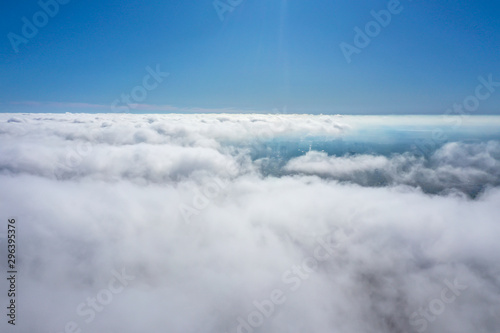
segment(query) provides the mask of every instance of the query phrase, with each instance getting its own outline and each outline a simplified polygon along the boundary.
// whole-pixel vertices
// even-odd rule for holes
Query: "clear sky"
[[[262,112],[368,114],[442,114],[455,103],[462,103],[481,83],[479,76],[500,82],[500,3],[496,1],[441,0],[437,1],[385,1],[227,0],[209,0],[131,1],[60,0],[63,4],[54,5],[55,0],[3,2],[0,23],[0,112],[110,112],[114,111],[151,112],[244,112],[257,111]],[[475,108],[474,113],[495,114],[500,112],[500,87],[494,87],[490,95]],[[365,35],[355,40],[357,26]],[[373,11],[380,14],[379,23],[374,23]],[[155,78],[149,72],[159,71]]]

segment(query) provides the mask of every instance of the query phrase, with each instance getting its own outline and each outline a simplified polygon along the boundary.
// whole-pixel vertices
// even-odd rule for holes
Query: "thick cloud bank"
[[[369,146],[364,153],[332,153],[327,145],[339,147],[360,134],[360,117],[277,115],[0,115],[0,270],[7,272],[7,218],[16,218],[17,262],[16,327],[7,324],[8,280],[0,282],[0,300],[3,310],[0,331],[15,332],[325,332],[500,332],[500,204],[500,143],[495,139],[440,141],[428,156],[411,151],[386,154],[386,146]],[[305,150],[290,149],[290,142],[303,142]],[[409,120],[390,120],[392,127]],[[427,117],[419,122],[435,127]],[[407,148],[418,140],[410,135]],[[318,140],[325,149],[315,149]],[[393,145],[386,137],[379,139]]]

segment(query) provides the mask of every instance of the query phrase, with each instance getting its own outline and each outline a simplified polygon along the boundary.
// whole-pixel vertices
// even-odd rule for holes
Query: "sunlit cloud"
[[[341,142],[361,130],[363,120],[355,117],[245,114],[144,114],[0,114],[0,211],[17,217],[19,241],[19,314],[19,329],[23,332],[63,332],[67,326],[95,332],[114,330],[126,332],[165,330],[183,332],[368,332],[444,332],[498,331],[499,274],[500,192],[498,184],[500,151],[498,139],[471,143],[449,142],[436,149],[429,158],[407,151],[386,156],[378,152],[334,155],[314,148],[316,142]],[[304,141],[311,149],[274,155],[275,143]],[[483,186],[471,197],[457,180]],[[0,255],[6,259],[5,236],[0,233]],[[6,293],[0,293],[0,301],[5,303]],[[442,187],[429,192],[430,185]],[[412,119],[425,124],[429,119]]]

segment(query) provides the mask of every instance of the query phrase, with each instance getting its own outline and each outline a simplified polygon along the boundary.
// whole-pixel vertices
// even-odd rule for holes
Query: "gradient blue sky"
[[[496,1],[465,1],[461,0],[423,1],[400,0],[402,11],[358,54],[352,55],[352,62],[348,64],[338,45],[342,42],[353,44],[355,26],[362,28],[372,19],[370,12],[387,8],[388,1],[368,1],[244,0],[220,20],[212,0],[138,1],[72,1],[59,7],[59,12],[25,44],[20,44],[16,54],[8,37],[9,32],[22,36],[23,16],[32,22],[33,15],[41,9],[37,1],[2,2],[0,50],[0,112],[110,112],[111,103],[142,83],[148,65],[154,69],[158,63],[162,71],[170,74],[156,89],[149,91],[146,99],[132,112],[249,111],[272,112],[277,109],[291,113],[391,114],[443,114],[448,108],[472,94],[479,83],[478,77],[492,74],[495,81],[500,81],[500,3]],[[499,87],[486,101],[482,101],[477,113],[499,114],[500,91]]]

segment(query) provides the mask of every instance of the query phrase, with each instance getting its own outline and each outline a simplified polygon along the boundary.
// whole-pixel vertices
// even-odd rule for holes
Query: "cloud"
[[[305,173],[310,174],[317,174],[323,176],[330,176],[338,178],[348,177],[356,173],[371,172],[388,167],[390,163],[389,159],[383,156],[363,155],[348,156],[344,157],[328,156],[326,152],[310,151],[304,155],[293,159],[285,166],[285,170]]]
[[[3,224],[12,215],[17,218],[18,257],[18,321],[15,328],[22,332],[63,332],[70,321],[84,331],[265,332],[390,332],[497,331],[500,303],[499,226],[500,188],[496,186],[499,145],[495,140],[477,144],[451,143],[436,151],[428,160],[407,153],[391,156],[372,155],[332,156],[315,150],[285,161],[287,175],[263,175],[258,159],[252,159],[253,142],[306,137],[312,133],[335,140],[348,134],[353,127],[349,119],[334,117],[242,115],[36,115],[15,115],[21,122],[8,122],[14,115],[0,115],[0,208]],[[419,188],[426,178],[443,186],[459,175],[470,175],[490,185],[473,198],[440,191],[432,195]],[[204,196],[209,202],[186,222],[178,208]],[[449,299],[454,295],[448,284],[466,285],[442,311],[436,307],[444,294]],[[218,178],[226,185],[214,195],[203,194],[204,186]],[[111,293],[122,284],[113,282],[123,270],[131,278],[119,293]],[[370,179],[376,171],[388,178],[387,185],[372,186]],[[269,305],[275,290],[280,290],[282,303]],[[5,236],[0,235],[0,258],[6,258]],[[6,293],[1,292],[0,303],[8,302]],[[6,272],[6,260],[0,260],[0,269]],[[21,124],[24,134],[13,130]],[[0,289],[8,288],[4,279]],[[8,329],[5,319],[0,327]]]
[[[395,154],[390,157],[363,154],[347,156],[328,156],[325,152],[311,151],[302,156],[290,160],[284,167],[286,171],[311,175],[317,175],[343,181],[348,181],[367,186],[408,185],[421,188],[424,192],[437,193],[445,191],[456,190],[472,195],[476,195],[488,186],[500,186],[500,144],[497,140],[481,143],[469,144],[458,142],[449,143],[440,148],[428,159],[408,153],[400,154]]]

